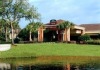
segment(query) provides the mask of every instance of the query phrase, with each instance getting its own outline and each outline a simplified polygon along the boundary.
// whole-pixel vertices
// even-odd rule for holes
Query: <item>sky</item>
[[[57,20],[61,19],[70,21],[78,25],[83,24],[88,24],[93,23],[97,24],[95,23],[100,23],[100,0],[29,0],[30,4],[35,6],[37,9],[37,10],[41,15],[41,22],[45,23],[44,24],[48,23],[51,19],[55,19]],[[20,21],[20,25],[22,29],[23,28],[29,23],[23,19],[23,20]]]

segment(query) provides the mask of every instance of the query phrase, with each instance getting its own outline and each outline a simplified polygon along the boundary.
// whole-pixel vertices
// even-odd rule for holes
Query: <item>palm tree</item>
[[[33,23],[29,23],[26,27],[26,28],[29,32],[29,41],[32,41],[31,34],[33,30]]]
[[[30,22],[26,27],[26,28],[29,32],[29,41],[32,41],[31,35],[33,31],[34,32],[41,24],[40,22],[36,22],[35,24],[34,20],[36,19],[36,20],[40,19],[39,16],[40,18],[40,14],[39,14],[34,6],[30,6],[32,7],[28,9],[27,12],[24,13],[26,14],[25,19],[28,20]]]
[[[56,28],[60,29],[73,28],[74,24],[72,22],[66,21],[64,21],[56,26],[58,27]]]
[[[33,41],[32,40],[31,36],[32,37],[31,35],[33,34],[31,33],[37,31],[40,26],[43,26],[43,24],[39,22],[34,23],[36,22],[31,22],[33,23],[29,23],[26,27],[26,28],[29,32],[29,41]]]
[[[74,24],[72,22],[69,22],[69,21],[65,21],[57,25],[58,30],[64,30],[64,33],[63,33],[63,41],[70,41],[70,35],[69,35],[70,34],[70,28],[73,28]],[[69,36],[69,37],[68,37]]]

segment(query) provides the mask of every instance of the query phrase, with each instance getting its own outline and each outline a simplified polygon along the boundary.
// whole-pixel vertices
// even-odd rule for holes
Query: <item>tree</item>
[[[71,28],[75,25],[73,23],[68,21],[65,21],[57,25],[58,30],[59,29]]]
[[[3,1],[4,0],[0,0],[0,20],[2,18],[3,8],[3,3],[2,5]]]
[[[41,19],[39,18],[40,16],[40,14],[39,14],[34,6],[31,6],[27,11],[25,14],[26,14],[25,19],[29,21],[29,23],[26,27],[26,28],[29,32],[29,41],[33,41],[32,40],[31,36],[32,32],[36,31],[36,29],[42,24],[38,22],[34,23],[35,18],[37,20]]]
[[[2,19],[1,21],[0,19],[0,28],[2,28],[1,32],[5,34],[5,40],[7,43],[8,39],[8,33],[10,30],[9,22],[7,22],[7,21]]]
[[[15,33],[13,33],[14,29],[14,23],[18,23],[21,18],[25,18],[29,20],[32,20],[32,23],[34,19],[38,19],[38,17],[39,15],[34,7],[35,6],[30,6],[27,0],[8,0],[6,1],[2,0],[3,4],[3,8],[0,7],[1,10],[2,8],[2,11],[0,11],[0,16],[2,16],[2,19],[5,20],[6,18],[7,22],[9,22],[11,28],[11,32],[12,36],[11,34],[12,38],[12,44],[14,44],[13,34]]]
[[[43,24],[39,22],[34,23],[36,22],[31,22],[33,23],[29,23],[26,27],[26,28],[29,32],[29,41],[33,41],[32,40],[31,36],[32,37],[31,35],[33,34],[31,33],[37,31],[40,26],[43,26]]]
[[[1,25],[0,23],[1,33],[4,33],[5,35],[5,41],[8,42],[9,36],[11,32],[11,30],[9,22],[5,20],[0,20]],[[13,23],[14,31],[15,32],[19,32],[17,30],[21,29],[20,28],[17,22],[15,23]]]
[[[7,37],[7,33],[9,29],[9,23],[5,18],[6,10],[7,6],[11,3],[11,0],[7,1],[9,0],[0,0],[0,25],[2,29],[2,33],[6,34],[5,35],[5,39],[7,43],[8,38]]]
[[[28,41],[29,33],[29,31],[25,28],[21,29],[21,30],[18,35],[18,37],[19,37],[21,41]]]
[[[29,41],[32,41],[31,34],[31,33],[35,31],[38,26],[38,22],[36,23],[34,23],[35,18],[37,20],[38,20],[40,16],[40,14],[39,14],[34,6],[30,6],[32,7],[28,9],[26,13],[26,18],[25,16],[26,20],[28,20],[30,22],[27,26],[26,28],[29,32]]]
[[[27,4],[23,1],[25,0],[17,0],[19,1],[16,0],[14,4],[13,2],[14,2],[13,0],[12,2],[8,7],[8,9],[6,9],[6,20],[7,18],[10,22],[11,30],[12,35],[11,33],[12,40],[12,44],[14,44],[13,33],[14,29],[13,31],[14,27],[13,24],[17,22],[22,18],[23,18],[25,10],[26,8],[27,10]]]
[[[70,29],[72,29],[74,25],[72,22],[66,21],[62,21],[64,22],[60,23],[57,25],[58,31],[62,31],[63,29],[63,41],[70,41]]]
[[[40,19],[40,15],[37,11],[37,9],[33,6],[32,6],[28,9],[27,10],[25,13],[26,14],[25,19],[29,21],[30,23],[34,22],[35,19],[38,20]]]
[[[3,19],[6,19],[8,22],[9,20],[9,22],[11,29],[12,45],[13,44],[14,44],[13,36],[14,26],[13,27],[14,23],[19,22],[20,19],[24,17],[25,17],[26,8],[27,10],[28,8],[28,3],[24,0],[9,0],[6,2],[4,2],[4,6],[5,10],[3,15]],[[6,6],[5,7],[5,5],[6,5]]]

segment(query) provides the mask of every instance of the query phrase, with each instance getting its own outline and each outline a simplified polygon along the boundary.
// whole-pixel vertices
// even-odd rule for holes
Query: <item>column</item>
[[[41,26],[38,30],[38,42],[43,42],[43,28]]]
[[[68,28],[67,31],[67,41],[70,41],[70,28]]]
[[[85,33],[85,29],[82,29],[81,31],[81,35],[84,35]]]
[[[70,41],[70,28],[65,28],[64,32],[63,33],[63,41]]]
[[[60,29],[59,31],[58,29],[58,41],[62,41],[61,40]]]

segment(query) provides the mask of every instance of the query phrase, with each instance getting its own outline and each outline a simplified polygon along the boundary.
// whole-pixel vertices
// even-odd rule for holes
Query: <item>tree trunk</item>
[[[12,44],[14,44],[13,32],[13,26],[11,21],[11,34]]]
[[[29,33],[29,41],[32,41],[31,34],[31,30]]]
[[[5,29],[5,34],[6,42],[8,42],[7,31],[7,26]]]

